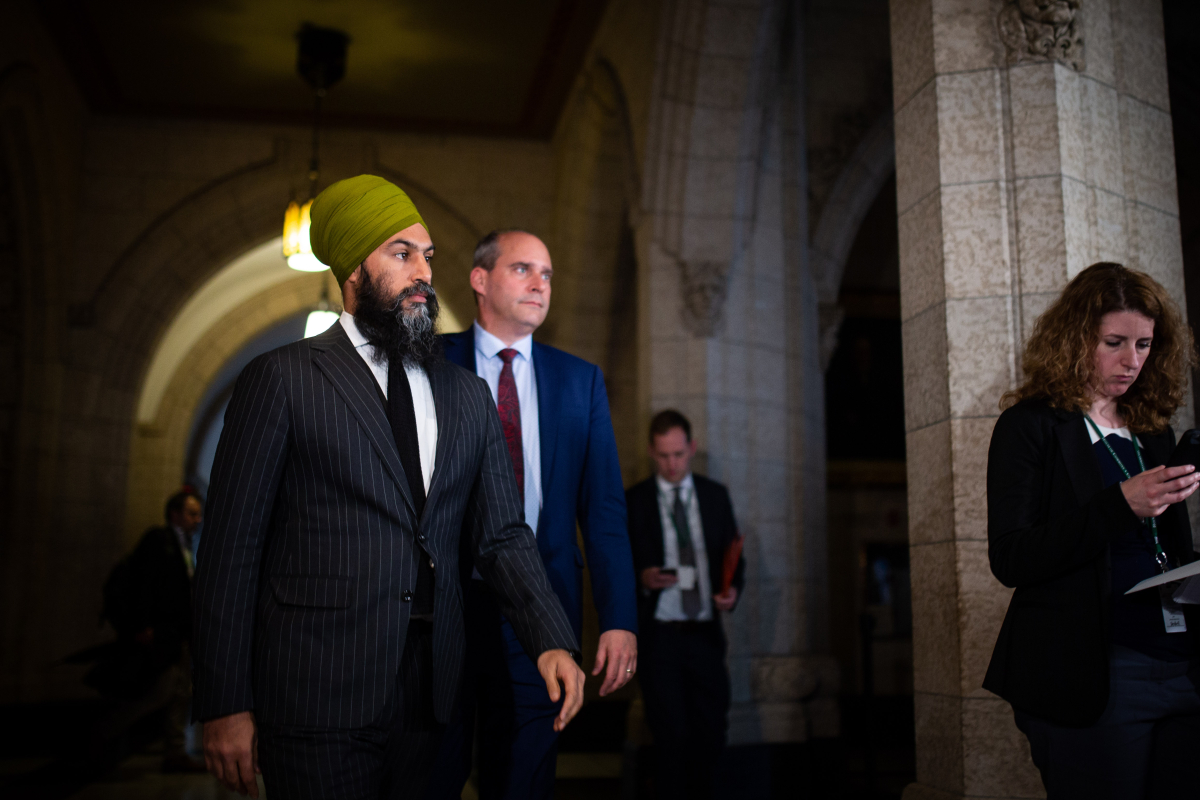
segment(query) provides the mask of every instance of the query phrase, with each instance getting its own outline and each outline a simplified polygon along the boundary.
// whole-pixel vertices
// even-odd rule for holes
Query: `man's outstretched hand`
[[[637,667],[637,636],[630,631],[617,629],[612,629],[600,634],[593,675],[599,675],[607,665],[606,677],[598,693],[603,697],[623,686],[633,677]]]
[[[255,722],[252,712],[245,711],[207,721],[203,725],[203,745],[205,766],[227,789],[258,799],[257,774],[261,772],[257,762],[257,739]]]
[[[584,673],[565,649],[555,649],[543,652],[537,659],[537,667],[546,684],[551,701],[556,702],[563,696],[563,705],[553,725],[555,732],[561,732],[580,709],[583,703]]]

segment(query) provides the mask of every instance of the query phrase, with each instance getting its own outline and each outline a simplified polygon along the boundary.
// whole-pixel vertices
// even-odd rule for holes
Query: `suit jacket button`
[[[406,590],[401,594],[401,599],[405,602],[411,602],[413,595],[412,591]]]
[[[422,533],[418,533],[417,538],[418,541],[424,543],[427,539],[426,535]]]

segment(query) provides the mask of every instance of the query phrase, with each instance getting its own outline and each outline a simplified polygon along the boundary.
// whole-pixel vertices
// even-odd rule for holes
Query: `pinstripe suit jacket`
[[[194,640],[196,718],[203,720],[251,709],[266,724],[337,728],[358,727],[375,721],[395,683],[406,634],[419,556],[428,555],[436,565],[434,620],[434,711],[440,721],[448,720],[459,683],[464,647],[460,544],[501,599],[505,612],[531,658],[551,648],[578,649],[571,625],[548,583],[532,532],[528,529],[495,407],[484,380],[445,361],[428,370],[438,421],[438,442],[427,502],[419,522],[375,378],[339,324],[325,333],[259,356],[242,371],[231,399],[213,468],[205,529],[197,559]]]

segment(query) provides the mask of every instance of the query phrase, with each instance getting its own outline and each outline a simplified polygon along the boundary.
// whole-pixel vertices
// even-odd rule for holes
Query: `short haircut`
[[[476,246],[473,257],[472,267],[479,267],[489,272],[494,268],[500,252],[500,238],[506,234],[521,233],[532,235],[528,231],[513,228],[493,230],[482,238]]]
[[[649,441],[653,446],[654,437],[663,435],[675,428],[682,429],[688,442],[692,442],[692,429],[689,420],[680,412],[674,409],[666,409],[657,413],[652,419],[649,430]]]
[[[203,501],[198,492],[192,486],[184,486],[167,500],[164,511],[166,523],[171,524],[171,516],[182,511],[188,498],[193,498],[203,505]]]

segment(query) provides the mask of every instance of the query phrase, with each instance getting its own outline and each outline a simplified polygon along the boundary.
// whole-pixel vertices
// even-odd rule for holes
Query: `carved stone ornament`
[[[1079,12],[1082,0],[1007,0],[998,20],[1000,36],[1007,48],[1009,63],[1051,59],[1079,71],[1085,69],[1083,41],[1079,33]]]
[[[727,281],[728,263],[723,261],[684,261],[679,262],[681,278],[681,291],[683,303],[682,314],[685,327],[696,336],[709,337],[714,336],[720,322],[727,292]]]

